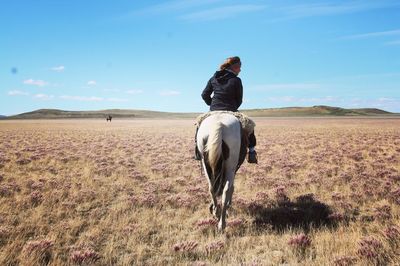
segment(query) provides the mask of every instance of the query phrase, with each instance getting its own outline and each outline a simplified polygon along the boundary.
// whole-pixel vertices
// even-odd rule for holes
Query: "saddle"
[[[242,113],[238,112],[226,111],[209,111],[209,112],[199,115],[196,119],[196,120],[195,124],[198,128],[204,119],[205,119],[210,116],[216,114],[224,114],[224,113],[233,115],[234,116],[238,119],[241,125],[241,145],[239,159],[236,171],[238,170],[244,161],[247,153],[248,142],[248,137],[254,130],[255,126],[255,122],[246,115]]]

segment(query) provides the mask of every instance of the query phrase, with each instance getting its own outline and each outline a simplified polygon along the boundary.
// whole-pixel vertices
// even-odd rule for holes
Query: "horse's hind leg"
[[[207,171],[207,169],[205,165],[204,160],[202,160],[202,164],[204,169],[205,175],[206,175],[209,186],[209,192],[212,200],[209,207],[209,210],[211,214],[212,215],[217,219],[219,219],[220,215],[220,208],[217,202],[217,196],[213,193],[211,181]]]
[[[227,210],[231,202],[234,188],[233,182],[234,172],[232,175],[232,173],[228,176],[224,189],[222,196],[222,205],[221,214],[218,225],[218,229],[221,231],[225,230],[226,224],[226,220]]]
[[[213,193],[211,187],[210,188],[210,192],[209,190],[212,199],[212,203],[211,201],[209,208],[211,214],[217,219],[221,218],[220,217],[220,213],[221,213],[220,207],[217,202],[217,198]]]

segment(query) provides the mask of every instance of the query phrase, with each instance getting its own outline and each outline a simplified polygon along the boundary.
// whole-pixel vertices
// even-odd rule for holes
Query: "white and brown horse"
[[[231,203],[234,189],[234,181],[236,172],[243,161],[246,151],[246,143],[247,138],[242,138],[242,132],[241,123],[234,115],[226,113],[217,113],[205,118],[200,125],[197,135],[197,147],[201,154],[202,160],[202,165],[209,183],[209,190],[212,198],[212,202],[210,206],[210,212],[219,220],[218,225],[218,229],[222,231],[226,228],[226,212]],[[220,208],[217,202],[218,196],[222,196],[222,203]]]

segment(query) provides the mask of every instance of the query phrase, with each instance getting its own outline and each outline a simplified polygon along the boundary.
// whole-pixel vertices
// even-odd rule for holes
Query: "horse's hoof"
[[[213,215],[214,213],[214,206],[212,202],[209,207],[210,214]]]
[[[218,225],[218,231],[223,232],[224,232],[225,228],[226,228],[226,224],[221,222],[219,222]]]

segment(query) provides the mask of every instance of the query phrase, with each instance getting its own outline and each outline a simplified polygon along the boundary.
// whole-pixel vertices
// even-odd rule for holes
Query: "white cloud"
[[[379,102],[394,102],[398,101],[397,99],[393,98],[383,97],[381,97],[376,100]]]
[[[8,95],[13,96],[26,96],[30,94],[27,92],[22,91],[18,90],[12,90],[8,92]]]
[[[221,2],[221,0],[177,0],[175,1],[168,1],[168,2],[152,6],[151,6],[147,9],[150,10],[154,12],[165,12],[173,10],[178,10],[196,7],[199,6],[210,4],[218,2]]]
[[[224,0],[176,0],[174,1],[168,1],[164,3],[153,5],[148,6],[142,9],[136,10],[120,17],[118,19],[122,20],[137,16],[138,15],[152,15],[182,10],[186,10],[188,9],[215,3],[221,2]]]
[[[362,39],[379,37],[386,36],[395,36],[400,35],[400,29],[395,29],[397,30],[384,31],[374,32],[359,34],[344,36],[339,39]]]
[[[381,98],[372,99],[368,99],[354,98],[350,99],[349,104],[349,106],[360,108],[366,108],[370,107],[377,108],[392,112],[400,112],[400,100],[399,98],[379,97]]]
[[[91,80],[87,82],[87,85],[90,86],[94,86],[98,83],[96,81],[92,80]]]
[[[108,92],[120,92],[120,90],[118,89],[103,89],[103,91]]]
[[[128,102],[128,99],[118,98],[107,98],[104,100],[111,102]]]
[[[336,97],[331,96],[319,97],[303,97],[285,96],[282,96],[278,97],[268,97],[267,100],[272,102],[276,102],[295,103],[321,103],[329,103],[333,102],[340,101],[340,99]]]
[[[321,85],[316,83],[278,83],[274,84],[267,84],[257,85],[253,87],[253,89],[258,90],[270,91],[271,90],[289,90],[293,89],[297,90],[312,89],[317,89],[321,88]]]
[[[398,40],[394,41],[386,42],[385,45],[391,46],[400,45],[400,40]]]
[[[93,96],[89,97],[83,96],[74,96],[64,95],[59,97],[59,98],[65,100],[83,101],[97,101],[95,102],[103,101],[104,99],[104,98]]]
[[[331,0],[323,1],[309,1],[305,4],[284,4],[289,1],[252,1],[254,4],[249,3],[250,1],[242,1],[243,4],[222,5],[225,3],[236,3],[239,1],[215,0],[176,0],[148,6],[138,10],[133,11],[118,17],[115,19],[122,21],[140,16],[147,15],[150,17],[161,14],[175,15],[180,12],[179,19],[190,21],[205,21],[221,19],[235,16],[239,14],[262,10],[267,7],[258,3],[267,2],[269,6],[267,11],[270,12],[265,16],[272,21],[280,21],[304,18],[309,17],[347,14],[370,11],[371,10],[389,8],[400,6],[399,1],[393,0],[357,0],[335,1]],[[296,3],[296,1],[291,2]]]
[[[130,90],[124,91],[128,94],[133,94],[131,95],[141,94],[144,92],[141,90],[131,89],[133,90]]]
[[[24,80],[23,83],[23,84],[30,85],[41,86],[39,87],[43,86],[48,85],[48,82],[46,82],[42,80],[26,79],[28,80]]]
[[[244,13],[253,12],[262,10],[267,6],[261,5],[254,5],[246,4],[248,5],[242,4],[244,5],[235,5],[219,7],[195,12],[179,16],[180,19],[191,21],[207,21],[223,19],[231,17]]]
[[[67,100],[77,101],[90,102],[102,102],[106,101],[111,102],[125,102],[129,101],[128,99],[118,98],[106,98],[94,96],[77,96],[63,95],[58,97],[60,98],[58,99]]]
[[[282,17],[275,19],[275,21],[296,19],[308,17],[323,16],[335,15],[348,14],[368,11],[371,10],[388,8],[398,6],[400,5],[398,1],[385,0],[377,1],[368,0],[360,1],[353,1],[347,1],[332,3],[325,2],[323,3],[317,3],[299,4],[276,7],[275,11],[282,14]]]
[[[66,68],[62,65],[58,66],[56,66],[51,68],[51,70],[58,72],[63,72],[65,69]]]
[[[292,96],[283,96],[279,97],[268,97],[267,100],[273,102],[292,102],[296,101],[296,98]]]
[[[160,94],[162,96],[173,96],[180,95],[180,92],[179,91],[171,90],[163,90],[165,91],[161,91]]]
[[[326,96],[324,97],[308,97],[299,98],[299,101],[302,102],[319,103],[329,103],[339,101],[340,99],[336,97],[330,96]]]
[[[253,12],[266,8],[262,5],[248,4],[243,4],[220,6],[216,7],[216,4],[227,1],[223,0],[176,0],[174,1],[169,1],[159,4],[149,6],[126,14],[115,19],[120,20],[125,20],[137,17],[139,15],[149,15],[168,14],[180,12],[181,14],[177,17],[182,20],[193,21],[204,21],[222,19],[235,16],[241,13]]]
[[[36,94],[33,96],[35,99],[44,100],[50,100],[54,98],[54,96],[53,95],[41,94]]]

